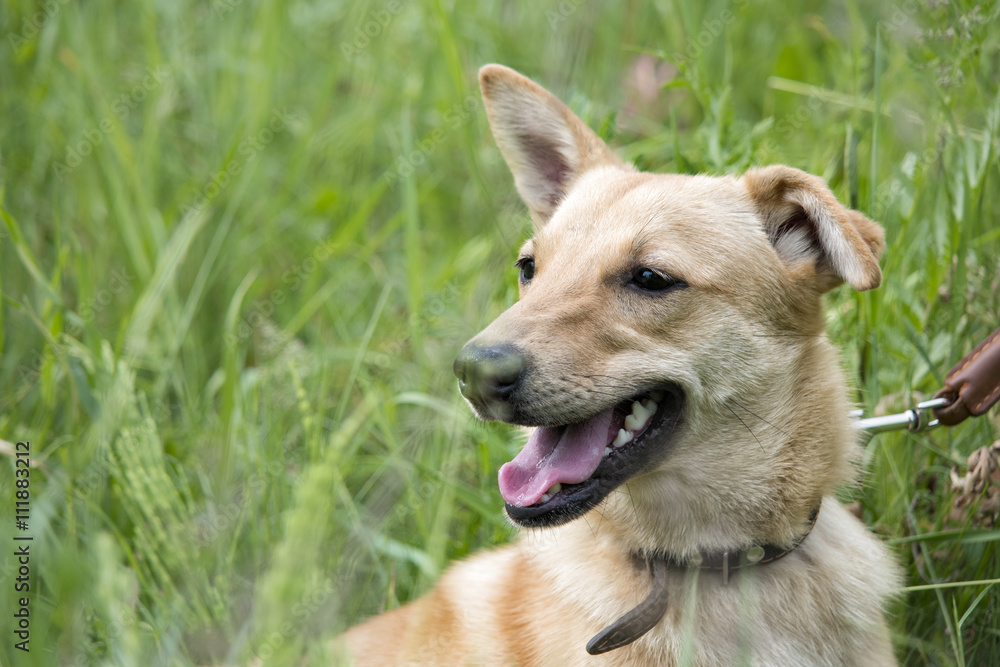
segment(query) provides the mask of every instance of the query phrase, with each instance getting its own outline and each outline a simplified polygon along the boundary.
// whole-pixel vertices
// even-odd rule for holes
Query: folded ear
[[[791,267],[808,261],[814,266],[821,290],[826,291],[845,281],[858,290],[867,290],[880,286],[881,276],[878,260],[884,248],[884,233],[881,227],[857,211],[848,209],[839,203],[823,179],[789,167],[777,165],[749,170],[743,177],[746,188],[764,224],[767,235],[781,258]]]
[[[552,215],[576,179],[587,170],[604,165],[614,165],[629,169],[595,134],[556,97],[534,82],[511,69],[498,65],[485,65],[479,72],[480,85],[493,135],[515,179],[516,188],[531,212],[536,228],[543,226]]]

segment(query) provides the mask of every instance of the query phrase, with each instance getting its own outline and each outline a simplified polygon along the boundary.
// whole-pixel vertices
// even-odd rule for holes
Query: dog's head
[[[555,96],[511,69],[491,64],[480,71],[480,81],[492,130],[534,221],[534,237],[520,249],[520,300],[466,345],[454,363],[462,392],[479,418],[536,427],[521,453],[500,470],[500,487],[511,519],[526,526],[563,524],[603,502],[602,517],[633,522],[659,542],[673,513],[688,514],[694,525],[726,525],[725,513],[740,513],[737,525],[783,537],[847,472],[850,436],[842,379],[822,334],[821,294],[844,281],[860,291],[876,287],[882,278],[877,261],[883,245],[881,227],[839,204],[822,179],[782,165],[755,169],[738,178],[641,173],[623,162]],[[794,518],[775,526],[773,517],[783,513]]]

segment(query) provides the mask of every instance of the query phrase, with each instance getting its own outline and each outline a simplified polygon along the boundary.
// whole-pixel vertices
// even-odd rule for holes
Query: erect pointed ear
[[[485,65],[479,72],[480,85],[493,135],[514,177],[517,190],[529,208],[536,228],[543,226],[552,215],[576,179],[587,170],[604,165],[614,165],[631,170],[596,135],[555,96],[534,82],[511,69],[498,65]]]
[[[882,280],[878,260],[884,248],[884,233],[881,227],[857,211],[848,209],[839,203],[823,179],[786,166],[777,165],[749,170],[742,179],[764,225],[767,235],[781,258],[791,267],[809,261],[814,268],[820,288],[825,292],[845,281],[858,291],[877,288]]]

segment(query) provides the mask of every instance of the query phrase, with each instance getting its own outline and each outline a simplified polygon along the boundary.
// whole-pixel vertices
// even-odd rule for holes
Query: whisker
[[[765,423],[774,428],[784,435],[789,435],[784,430],[752,411],[747,408],[743,405],[733,399],[728,399],[733,403],[745,411],[749,413],[761,421]]]
[[[743,419],[734,411],[727,404],[723,404],[741,423],[751,434],[755,439],[763,452],[764,450],[763,445],[757,437]]]
[[[633,495],[631,491],[631,488],[626,485],[626,489],[628,493],[635,517],[637,522],[639,522],[638,510],[635,504]]]
[[[823,335],[818,333],[816,334],[796,334],[792,333],[782,334],[756,334],[756,333],[752,335],[755,337],[816,337]]]
[[[608,517],[601,508],[600,504],[593,509],[593,511],[594,511],[602,517],[605,521],[609,521]]]
[[[607,396],[612,397],[617,397],[617,394],[610,392],[605,392],[597,390],[586,390],[585,389],[586,393],[598,394]]]
[[[816,333],[812,334],[806,333],[801,333],[787,332],[785,333],[755,333],[753,337],[807,337],[812,338],[821,336],[823,333]],[[778,317],[780,318],[755,320],[756,324],[765,326],[768,325],[776,325],[780,328],[787,328],[792,326],[792,322],[787,317]]]

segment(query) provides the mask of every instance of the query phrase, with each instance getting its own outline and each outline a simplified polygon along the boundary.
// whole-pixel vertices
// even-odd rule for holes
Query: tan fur
[[[558,527],[526,531],[516,543],[455,564],[427,597],[350,630],[344,637],[358,665],[890,665],[895,663],[882,614],[885,601],[899,585],[899,574],[886,548],[831,496],[838,485],[853,480],[857,450],[844,380],[835,352],[822,334],[821,294],[844,280],[857,289],[875,288],[882,278],[876,262],[884,244],[880,226],[840,205],[821,179],[782,165],[756,169],[739,178],[638,173],[623,163],[553,95],[512,70],[490,64],[479,75],[491,126],[535,222],[535,236],[521,251],[534,257],[536,273],[515,304],[474,339],[483,344],[515,341],[534,360],[528,386],[537,423],[575,423],[654,382],[668,380],[682,386],[686,395],[684,430],[659,468],[629,480],[584,517]],[[765,543],[788,544],[807,530],[810,511],[822,499],[818,522],[800,547],[779,562],[739,572],[726,586],[718,575],[671,571],[668,612],[655,628],[634,643],[601,656],[586,654],[587,640],[645,598],[651,579],[635,553],[664,551],[680,556]],[[665,298],[646,298],[623,288],[621,276],[635,266],[656,266],[689,284]]]

